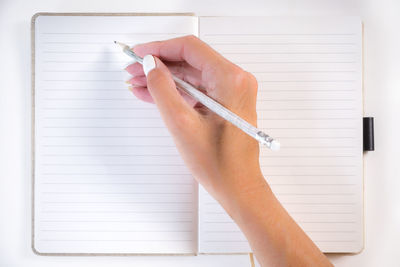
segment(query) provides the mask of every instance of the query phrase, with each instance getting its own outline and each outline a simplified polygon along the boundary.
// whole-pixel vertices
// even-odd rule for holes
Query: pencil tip
[[[119,45],[121,48],[126,49],[124,48],[129,48],[126,44],[116,41],[114,41],[114,43]]]

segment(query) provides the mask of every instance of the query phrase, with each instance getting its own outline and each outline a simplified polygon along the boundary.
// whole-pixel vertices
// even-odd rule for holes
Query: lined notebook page
[[[197,33],[197,18],[188,16],[123,16],[119,17],[101,16],[40,16],[36,19],[35,36],[36,79],[35,84],[35,119],[34,250],[44,253],[197,253],[197,186],[180,158],[155,106],[137,100],[128,90],[124,82],[128,77],[123,68],[130,60],[112,41],[116,40],[130,44],[173,38],[178,36]]]
[[[308,19],[301,18],[223,17],[205,17],[200,19],[200,37],[223,55],[255,75],[259,84],[258,103],[258,126],[281,142],[282,149],[277,153],[261,147],[260,161],[264,175],[280,201],[302,228],[319,247],[323,252],[359,252],[363,246],[362,195],[363,186],[362,179],[362,57],[362,33],[360,20],[356,18]],[[200,209],[200,251],[205,253],[226,252],[245,252],[250,250],[245,238],[223,209],[201,188],[199,201]]]

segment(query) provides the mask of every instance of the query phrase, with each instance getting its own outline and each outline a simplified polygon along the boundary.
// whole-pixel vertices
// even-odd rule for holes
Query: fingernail
[[[133,86],[128,86],[128,90],[132,92],[133,90]]]
[[[130,85],[134,84],[132,82],[133,76],[128,73],[125,75],[125,83],[129,85]]]
[[[131,47],[131,50],[135,52],[134,49],[139,46],[143,44],[144,43],[137,43]]]
[[[156,63],[154,57],[151,55],[146,55],[143,59],[143,69],[146,76],[148,75],[148,71],[149,72],[156,67]]]

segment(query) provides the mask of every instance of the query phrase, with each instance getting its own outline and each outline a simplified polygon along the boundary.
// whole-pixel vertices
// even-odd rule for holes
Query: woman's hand
[[[266,184],[259,167],[259,147],[256,141],[188,96],[182,97],[171,77],[170,71],[175,75],[202,90],[211,97],[255,126],[257,122],[256,108],[257,82],[253,75],[227,60],[203,42],[193,36],[189,36],[170,40],[137,45],[133,49],[139,56],[154,55],[155,67],[147,75],[147,80],[141,66],[138,62],[125,68],[134,77],[128,81],[132,84],[131,90],[139,98],[145,101],[156,103],[182,157],[196,179],[218,200],[225,206],[229,206],[231,200],[241,196],[245,197],[255,190],[265,190]],[[152,60],[148,56],[145,63]]]

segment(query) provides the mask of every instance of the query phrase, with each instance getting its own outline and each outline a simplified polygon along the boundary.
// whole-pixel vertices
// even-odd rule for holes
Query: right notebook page
[[[258,112],[258,126],[281,143],[281,150],[275,153],[264,147],[260,147],[260,163],[265,177],[279,200],[295,220],[323,252],[359,252],[363,247],[363,178],[362,149],[362,24],[359,18],[349,17],[321,18],[229,17],[200,17],[200,38],[233,62],[255,75],[259,85],[257,108]],[[199,249],[201,253],[230,253],[247,252],[251,250],[245,238],[236,225],[215,200],[201,187],[199,197]]]

